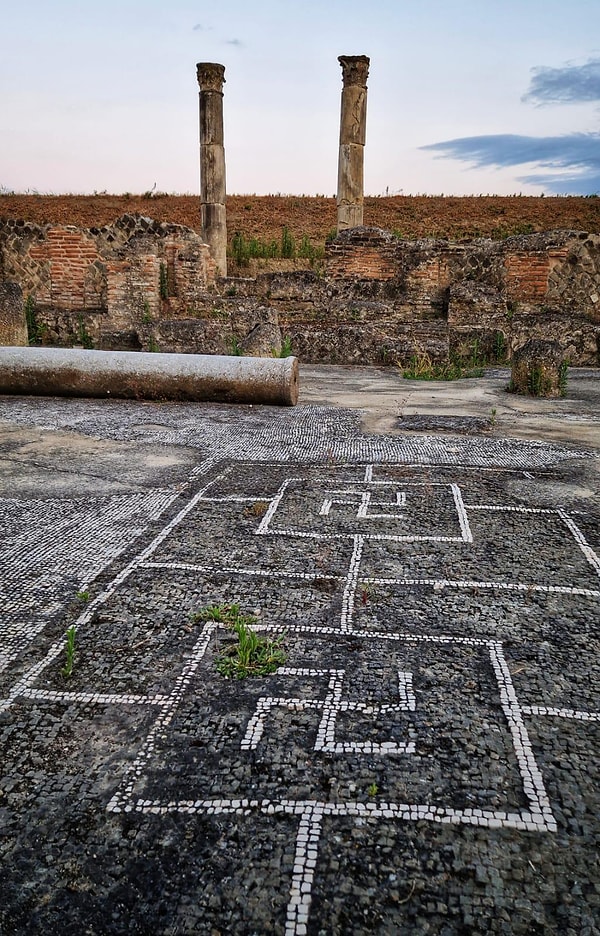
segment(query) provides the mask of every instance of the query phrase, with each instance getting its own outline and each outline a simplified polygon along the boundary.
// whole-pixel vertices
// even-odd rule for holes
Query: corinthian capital
[[[202,92],[213,91],[221,93],[225,80],[224,76],[225,68],[223,65],[214,63],[197,63],[197,75],[198,83]]]
[[[342,55],[337,58],[340,63],[342,68],[343,87],[358,86],[366,88],[366,83],[368,76],[370,60],[368,56],[348,56]]]

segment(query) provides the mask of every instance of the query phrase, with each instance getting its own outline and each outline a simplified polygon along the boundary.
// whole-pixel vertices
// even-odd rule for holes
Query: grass
[[[227,348],[229,356],[243,356],[243,349],[237,337],[232,335],[227,342]]]
[[[450,381],[465,378],[482,377],[484,369],[484,360],[479,351],[478,345],[475,341],[467,358],[452,353],[447,361],[433,362],[427,351],[423,350],[415,350],[407,366],[403,368],[403,375],[404,379],[421,380],[435,380]]]
[[[291,336],[284,336],[282,340],[281,349],[278,351],[273,349],[272,353],[273,357],[282,358],[286,358],[293,355]]]
[[[283,636],[273,639],[257,634],[253,629],[252,625],[256,624],[257,619],[255,615],[242,613],[238,604],[210,606],[191,616],[196,621],[212,621],[220,623],[231,629],[237,637],[237,641],[227,646],[217,658],[216,665],[217,671],[226,678],[244,679],[248,677],[267,675],[274,672],[285,663],[286,657],[282,648]]]
[[[87,331],[84,320],[83,315],[79,313],[78,318],[78,322],[77,335],[79,342],[83,347],[85,349],[93,349],[93,340],[91,336]]]
[[[48,326],[39,322],[37,318],[36,305],[34,296],[28,293],[25,303],[25,313],[27,332],[27,339],[29,345],[41,343]]]
[[[513,371],[507,390],[512,393],[526,393],[532,397],[547,398],[555,395],[553,391],[554,381],[542,363],[535,363],[529,369],[526,375],[526,386],[524,387],[519,376],[515,382]],[[561,398],[566,395],[569,361],[562,361],[559,366],[558,379],[558,394]]]
[[[65,666],[61,670],[62,675],[66,678],[70,678],[71,677],[74,665],[75,649],[75,639],[76,629],[74,624],[67,629],[65,636],[66,640],[65,650],[66,656]]]
[[[307,234],[303,234],[298,246],[289,228],[284,224],[280,240],[268,240],[257,237],[246,238],[240,231],[235,232],[228,247],[228,255],[239,267],[248,266],[250,259],[308,259],[311,264],[324,258],[324,245],[314,245]]]

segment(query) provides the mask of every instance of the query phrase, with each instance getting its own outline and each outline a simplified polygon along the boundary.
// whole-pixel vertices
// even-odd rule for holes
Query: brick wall
[[[506,274],[506,292],[510,300],[521,301],[530,301],[543,300],[546,294],[548,286],[548,277],[550,270],[550,263],[547,253],[539,254],[519,251],[506,256],[505,260]]]
[[[16,283],[34,302],[36,314],[47,343],[78,344],[83,336],[96,347],[140,347],[136,328],[165,314],[180,314],[213,287],[216,279],[216,268],[208,247],[195,232],[177,225],[166,225],[138,216],[125,216],[112,224],[100,229],[81,230],[70,226],[35,226],[12,220],[0,221],[0,282]],[[163,286],[161,290],[161,269],[163,273]]]
[[[48,276],[42,281],[35,291],[36,302],[39,307],[51,307],[69,311],[99,310],[105,306],[105,287],[104,280],[105,268],[95,239],[86,232],[73,227],[55,227],[48,229],[45,239],[30,246],[29,253],[30,259],[48,271]]]
[[[600,236],[574,232],[551,232],[492,242],[402,241],[379,229],[357,228],[342,232],[327,248],[324,276],[308,271],[262,274],[253,279],[218,279],[208,248],[192,230],[128,215],[104,229],[40,228],[15,221],[0,222],[0,282],[17,284],[25,297],[34,296],[38,321],[44,326],[43,340],[51,344],[90,342],[94,347],[131,348],[227,353],[235,342],[250,353],[268,353],[286,335],[303,361],[342,363],[406,363],[415,351],[426,350],[433,359],[444,359],[452,349],[463,353],[475,343],[485,352],[503,346],[509,351],[535,336],[556,338],[573,364],[600,364]]]
[[[397,266],[395,262],[395,245],[393,237],[388,233],[379,229],[365,228],[354,228],[341,233],[329,247],[327,254],[326,274],[329,279],[344,279],[385,281],[394,278],[397,274]]]

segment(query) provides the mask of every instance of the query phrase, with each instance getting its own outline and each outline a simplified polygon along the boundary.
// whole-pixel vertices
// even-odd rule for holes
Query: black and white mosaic
[[[290,936],[326,933],[597,933],[600,904],[598,746],[599,725],[600,516],[593,504],[555,495],[585,454],[555,447],[475,438],[463,465],[456,441],[362,438],[350,414],[320,414],[277,416],[270,446],[264,412],[251,419],[244,409],[233,440],[194,409],[166,407],[160,421],[141,404],[124,404],[120,425],[99,403],[78,423],[81,404],[50,401],[40,423],[109,438],[151,437],[152,444],[199,447],[201,456],[184,481],[159,489],[87,500],[3,500],[5,613],[0,698],[2,855],[7,871],[0,886],[1,932],[280,933]],[[273,674],[240,681],[218,676],[215,661],[232,637],[225,625],[192,617],[211,604],[235,604],[257,617],[256,631],[283,639],[287,662]],[[76,664],[68,681],[62,673],[67,625],[76,626]],[[71,600],[84,585],[90,600]],[[27,424],[26,406],[11,417]]]

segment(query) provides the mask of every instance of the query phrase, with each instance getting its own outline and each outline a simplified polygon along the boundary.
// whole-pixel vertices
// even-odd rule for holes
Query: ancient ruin
[[[36,395],[167,400],[183,400],[270,405],[296,405],[298,398],[298,363],[296,358],[250,358],[215,355],[161,354],[35,347],[23,348],[0,347],[0,394],[29,394]]]
[[[200,117],[200,167],[201,189],[201,231],[204,241],[208,244],[220,274],[225,277],[227,273],[226,183],[223,118],[223,103],[224,65],[212,63],[197,63],[197,77],[200,89],[199,97]]]
[[[370,61],[367,56],[340,56],[338,60],[342,66],[343,84],[341,103],[340,134],[337,195],[337,232],[356,227],[363,225],[364,165],[364,150],[366,139],[366,120],[367,88],[366,83]]]
[[[485,358],[503,362],[530,337],[556,340],[571,365],[597,365],[600,345],[600,235],[568,231],[456,243],[440,240],[403,241],[382,230],[362,227],[345,230],[327,248],[323,269],[259,273],[255,278],[219,277],[208,247],[193,230],[128,215],[104,229],[81,229],[0,221],[0,325],[3,343],[25,343],[27,307],[30,343],[112,350],[138,350],[182,353],[271,355],[286,337],[294,353],[307,363],[406,364],[416,352],[426,353],[432,361],[444,361],[449,354],[468,355],[474,347]],[[15,290],[21,323],[16,324]]]
[[[573,365],[597,365],[600,354],[600,236],[572,230],[511,237],[501,241],[480,239],[451,242],[439,239],[408,241],[377,228],[363,227],[363,166],[369,57],[339,56],[343,74],[339,156],[337,237],[326,246],[324,263],[312,269],[260,273],[254,277],[227,276],[227,244],[223,110],[224,65],[209,62],[196,65],[200,92],[201,232],[138,215],[126,216],[101,228],[80,229],[58,225],[41,226],[12,219],[0,220],[0,343],[77,346],[85,349],[155,351],[178,353],[268,355],[281,353],[282,344],[307,363],[368,364],[406,364],[417,354],[434,363],[472,355],[500,363],[509,360],[513,351],[530,339],[557,341],[563,359]]]

